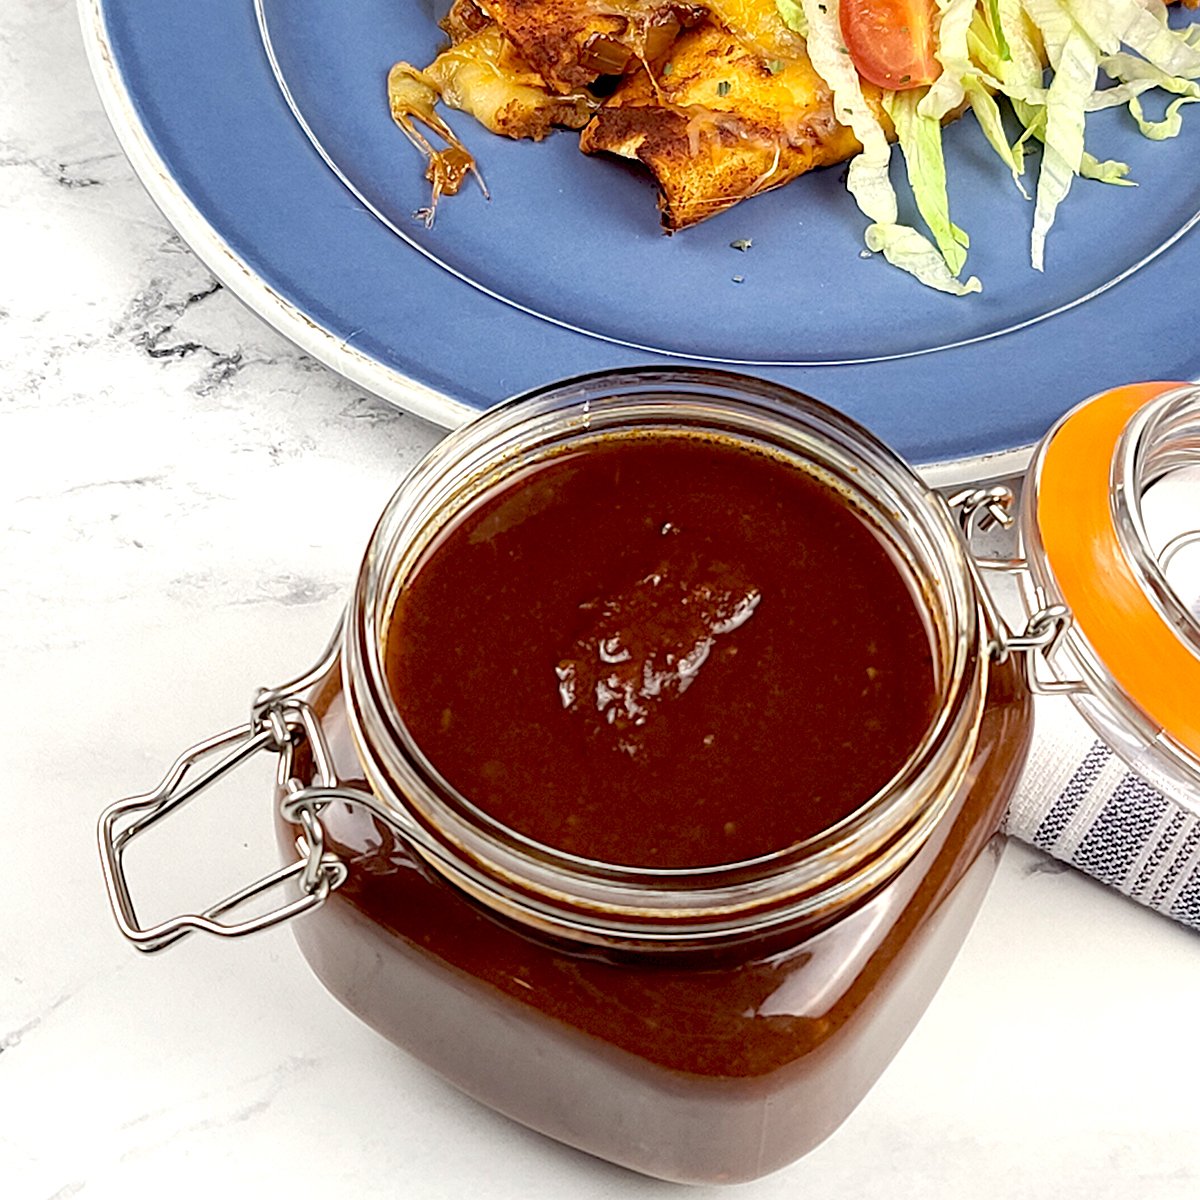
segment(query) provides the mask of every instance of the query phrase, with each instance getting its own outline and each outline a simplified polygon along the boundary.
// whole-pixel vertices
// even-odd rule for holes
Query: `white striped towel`
[[[1035,738],[1028,765],[1008,815],[1008,832],[1114,887],[1132,899],[1200,931],[1200,817],[1159,792],[1134,773],[1094,733],[1065,698],[1040,697],[1037,705]]]

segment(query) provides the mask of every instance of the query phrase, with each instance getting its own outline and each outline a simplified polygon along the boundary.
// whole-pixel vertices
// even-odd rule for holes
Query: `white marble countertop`
[[[194,938],[158,958],[142,958],[121,941],[108,910],[94,844],[94,818],[108,800],[150,787],[182,746],[244,717],[252,690],[307,665],[333,626],[373,519],[403,473],[439,434],[369,398],[296,352],[219,288],[151,206],[119,151],[93,94],[69,0],[8,0],[0,11],[0,411],[0,721],[7,768],[0,803],[5,851],[0,883],[0,1195],[7,1200],[96,1197],[332,1195],[627,1200],[683,1194],[551,1144],[466,1100],[357,1023],[324,994],[284,929],[234,943]],[[1200,1196],[1200,943],[1195,935],[1020,846],[1010,846],[980,921],[925,1020],[864,1104],[830,1141],[797,1166],[738,1192],[747,1197],[1064,1197],[1154,1200]],[[222,798],[147,847],[140,878],[198,904],[273,861],[264,779]]]

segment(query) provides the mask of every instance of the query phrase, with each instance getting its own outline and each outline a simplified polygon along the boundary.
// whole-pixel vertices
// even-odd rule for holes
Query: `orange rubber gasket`
[[[1079,630],[1122,691],[1176,742],[1200,756],[1200,660],[1159,613],[1139,581],[1119,539],[1111,505],[1111,469],[1117,443],[1128,422],[1149,400],[1184,384],[1159,382],[1131,385],[1105,392],[1069,414],[1053,433],[1043,453],[1038,488],[1036,516],[1047,562]]]

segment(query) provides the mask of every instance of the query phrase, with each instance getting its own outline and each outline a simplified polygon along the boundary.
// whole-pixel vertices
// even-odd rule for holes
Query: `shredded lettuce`
[[[1092,39],[1072,26],[1062,43],[1053,79],[1047,92],[1045,110],[1044,149],[1037,187],[1031,246],[1032,265],[1038,271],[1044,270],[1045,239],[1054,221],[1058,206],[1067,196],[1074,178],[1081,170],[1084,152],[1085,105],[1094,88],[1100,53]]]
[[[1141,133],[1152,140],[1162,140],[1177,136],[1182,126],[1181,108],[1200,99],[1200,83],[1186,76],[1173,76],[1152,63],[1128,53],[1118,53],[1101,60],[1101,70],[1112,79],[1118,81],[1114,86],[1094,93],[1089,104],[1089,112],[1125,104]],[[1139,97],[1150,89],[1161,89],[1179,97],[1168,105],[1161,121],[1146,120]]]
[[[987,18],[991,32],[996,44],[997,52],[1001,60],[1006,61],[1011,60],[1011,52],[1008,46],[1001,16],[999,0],[987,0]]]
[[[847,185],[858,206],[871,222],[865,236],[867,247],[932,288],[960,296],[982,289],[976,278],[961,282],[941,252],[918,230],[899,221],[897,197],[889,179],[891,148],[882,124],[862,93],[861,81],[841,40],[838,0],[801,0],[808,26],[807,51],[814,68],[832,90],[834,114],[838,121],[852,130],[863,148],[850,162]],[[939,136],[937,158],[941,157]]]
[[[1137,186],[1136,181],[1127,178],[1130,168],[1128,164],[1113,160],[1101,161],[1085,151],[1082,157],[1079,173],[1082,177],[1119,186]]]
[[[1019,141],[1010,146],[1003,124],[1001,111],[992,93],[977,79],[970,78],[965,81],[966,97],[982,132],[992,148],[1010,170],[1015,184],[1023,198],[1029,200],[1029,195],[1021,180],[1024,170],[1024,144]]]
[[[963,78],[972,73],[973,68],[968,56],[968,31],[976,10],[976,0],[936,0],[939,13],[939,29],[936,57],[942,68],[941,74],[928,88],[919,102],[920,117],[942,120],[963,103],[965,92]]]
[[[1163,119],[1159,121],[1146,120],[1138,97],[1131,98],[1128,106],[1131,114],[1137,123],[1142,134],[1152,140],[1165,140],[1177,136],[1182,127],[1182,116],[1180,110],[1184,105],[1195,102],[1200,96],[1184,95],[1167,105]]]
[[[1086,30],[1106,54],[1114,55],[1122,44],[1170,75],[1185,75],[1200,71],[1200,52],[1173,31],[1167,23],[1165,6],[1158,0],[1066,0],[1065,8],[1079,27]]]
[[[1031,103],[1044,103],[1045,89],[1043,51],[1040,44],[1040,36],[1022,7],[1021,0],[998,0],[997,7],[1000,24],[1000,33],[991,32],[993,50],[990,58],[983,60],[990,62],[989,70],[998,82],[996,90],[1011,99],[1019,99]],[[984,23],[978,20],[972,30],[978,33],[984,28]],[[1006,57],[1000,48],[1002,43],[1008,47],[1009,52]]]
[[[923,114],[924,99],[911,90],[884,94],[884,107],[893,123],[905,161],[909,181],[919,210],[952,274],[957,276],[965,265],[969,240],[965,232],[950,220],[940,120]]]
[[[1097,158],[1085,145],[1087,115],[1123,105],[1143,136],[1153,140],[1173,139],[1181,130],[1184,107],[1200,101],[1200,21],[1180,30],[1171,26],[1165,0],[935,0],[938,37],[935,54],[942,71],[932,84],[867,99],[840,32],[839,0],[775,0],[783,23],[805,37],[812,65],[832,92],[835,117],[854,132],[863,149],[850,162],[847,186],[868,222],[866,245],[929,286],[960,296],[981,290],[977,278],[958,279],[966,264],[969,238],[951,219],[942,141],[942,123],[969,108],[988,144],[1009,170],[1023,198],[1029,198],[1024,181],[1029,142],[1043,144],[1034,195],[1030,247],[1030,265],[1043,271],[1048,234],[1077,177],[1118,186],[1136,186],[1127,163]],[[890,154],[885,116],[894,129],[918,211],[930,235],[900,221],[898,200],[889,178]],[[1152,89],[1173,96],[1160,119],[1146,118],[1141,98]],[[1001,106],[1007,102],[1021,130],[1011,141]]]
[[[1195,28],[1183,34],[1170,28],[1163,0],[1021,0],[1022,7],[1042,36],[1053,73],[1042,113],[1018,113],[1028,129],[1045,142],[1031,242],[1031,264],[1043,270],[1047,234],[1076,174],[1107,183],[1131,185],[1126,163],[1099,161],[1083,148],[1086,113],[1124,103],[1144,136],[1158,140],[1176,136],[1181,128],[1181,106],[1200,98],[1200,91],[1193,81],[1200,73],[1200,53],[1193,44]],[[1161,87],[1177,95],[1161,121],[1146,121],[1139,96],[1151,87]],[[1116,83],[1113,88],[1098,88],[1100,72]]]
[[[785,25],[794,32],[804,37],[808,35],[808,24],[800,0],[776,0],[776,8]]]

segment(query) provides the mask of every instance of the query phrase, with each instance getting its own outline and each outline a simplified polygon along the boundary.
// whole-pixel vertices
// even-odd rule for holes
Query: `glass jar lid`
[[[1069,691],[1086,720],[1139,774],[1195,811],[1200,811],[1200,387],[1159,382],[1120,387],[1091,398],[1066,415],[1039,445],[1026,481],[1021,530],[1035,606],[1064,605],[1071,611],[1071,623],[1050,656],[1058,691]]]

